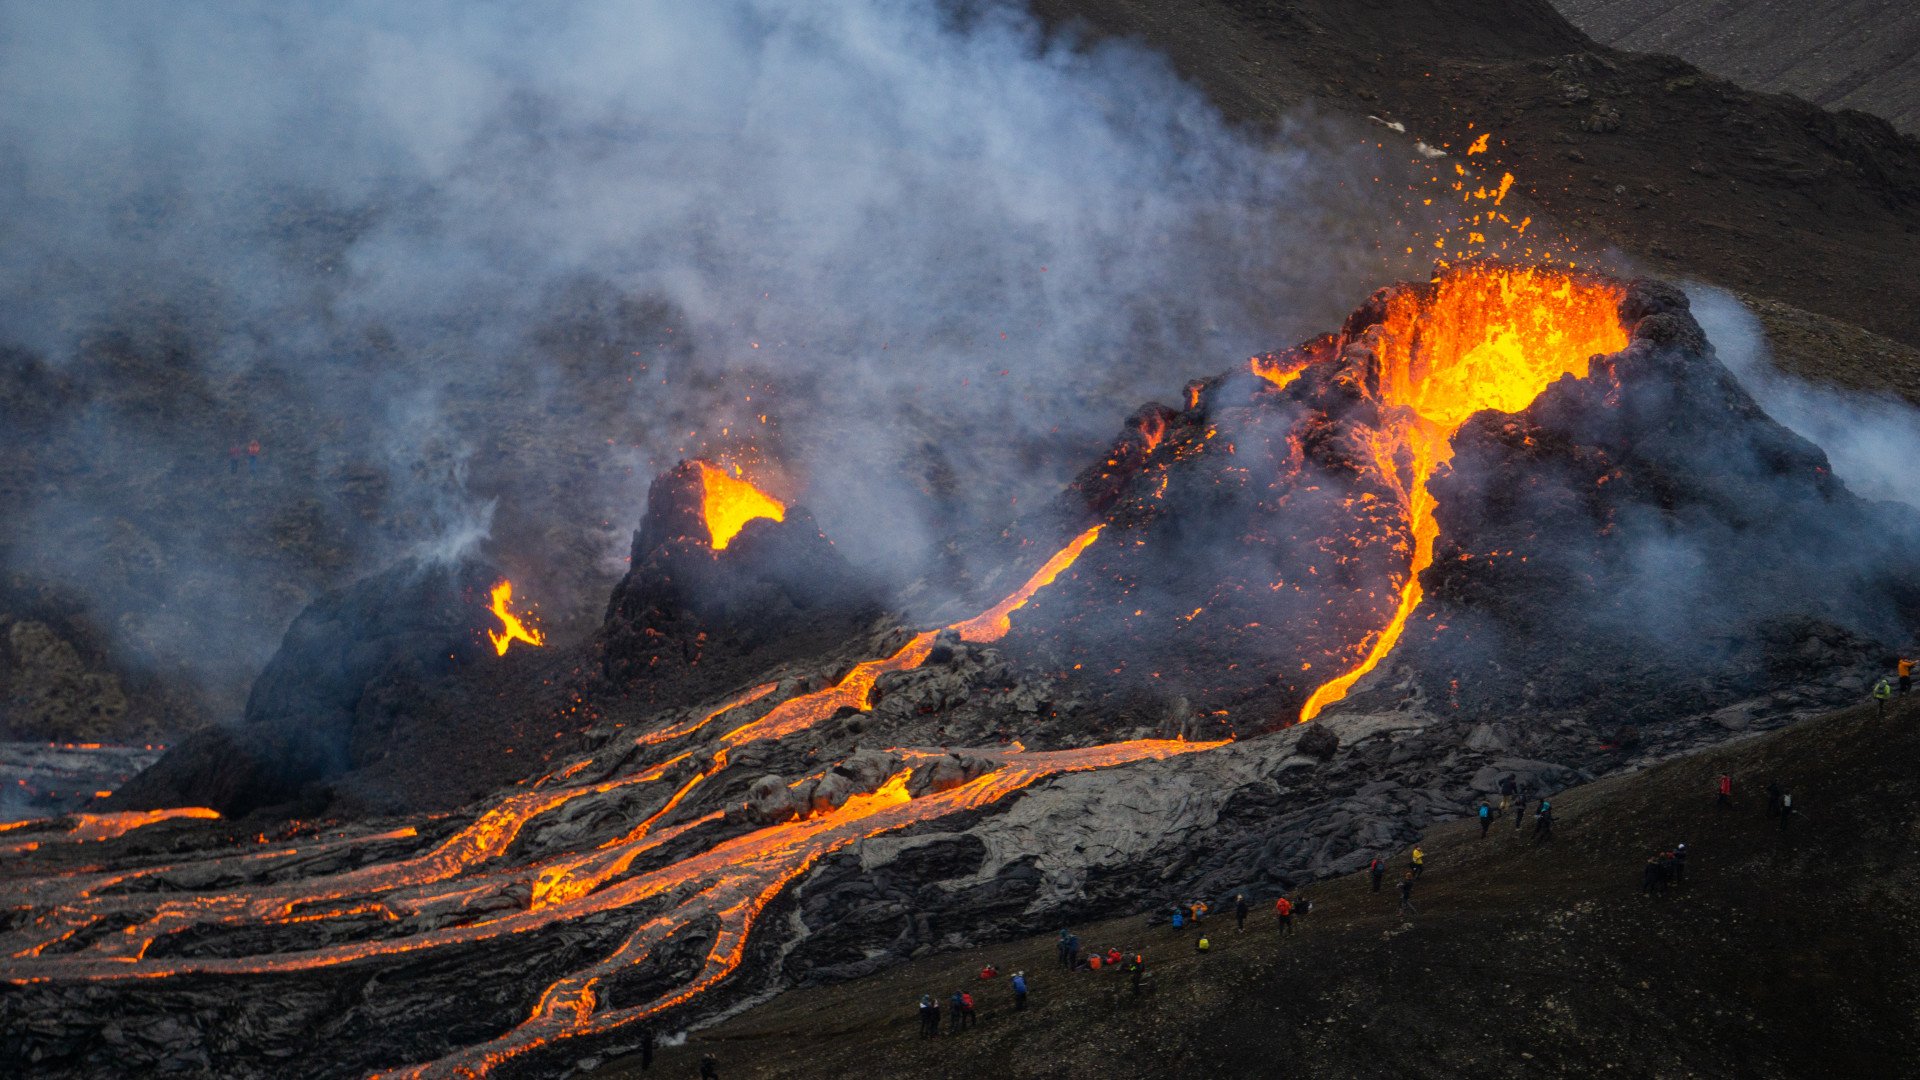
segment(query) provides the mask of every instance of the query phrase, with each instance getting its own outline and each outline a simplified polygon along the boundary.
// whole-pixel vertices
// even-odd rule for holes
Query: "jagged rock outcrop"
[[[722,549],[714,549],[702,509],[702,462],[682,462],[652,482],[645,517],[633,536],[628,571],[612,592],[603,627],[605,672],[619,682],[683,679],[696,667],[742,670],[749,664],[764,666],[827,648],[854,635],[881,612],[873,584],[853,570],[803,507],[786,507],[783,520],[762,517],[747,521]]]
[[[115,807],[208,806],[232,816],[314,794],[310,789],[384,751],[385,731],[395,710],[404,712],[417,705],[426,688],[473,661],[494,655],[484,633],[498,625],[489,613],[489,590],[501,574],[481,561],[455,563],[407,563],[316,600],[290,626],[280,648],[254,685],[241,723],[198,732],[170,749],[160,761],[115,793]],[[383,730],[371,736],[359,729],[369,726]]]

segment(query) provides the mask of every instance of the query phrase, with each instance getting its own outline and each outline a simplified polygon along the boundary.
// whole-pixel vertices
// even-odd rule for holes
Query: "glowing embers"
[[[1302,709],[1301,720],[1311,720],[1390,653],[1422,596],[1420,574],[1431,564],[1438,528],[1427,480],[1452,457],[1451,437],[1468,418],[1480,411],[1516,412],[1527,408],[1542,391],[1563,376],[1586,378],[1591,355],[1619,352],[1629,341],[1617,311],[1624,292],[1616,285],[1543,269],[1480,267],[1452,271],[1429,290],[1402,289],[1390,297],[1384,319],[1369,330],[1378,364],[1379,427],[1358,429],[1374,473],[1397,497],[1414,541],[1410,564],[1394,614],[1386,626],[1358,647],[1364,652],[1355,666],[1315,690]]]
[[[488,634],[497,655],[504,655],[513,641],[519,641],[531,646],[544,646],[544,636],[539,630],[529,627],[511,611],[512,589],[511,581],[503,580],[492,587],[490,611],[502,623],[503,631],[488,630]]]
[[[702,513],[714,551],[723,550],[749,521],[760,518],[784,521],[786,506],[744,478],[704,461],[694,461],[702,481]]]

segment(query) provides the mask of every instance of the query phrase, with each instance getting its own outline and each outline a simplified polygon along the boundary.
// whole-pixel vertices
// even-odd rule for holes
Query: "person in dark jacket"
[[[1539,802],[1536,812],[1536,822],[1533,839],[1537,842],[1544,840],[1551,841],[1553,823],[1551,802],[1543,797]]]
[[[1781,806],[1779,819],[1781,831],[1786,831],[1795,813],[1795,809],[1791,792],[1783,792],[1781,799]]]
[[[655,1036],[651,1027],[643,1026],[639,1034],[641,1063],[640,1067],[642,1071],[649,1071],[655,1048]]]
[[[1384,860],[1376,856],[1372,860],[1369,868],[1373,893],[1378,893],[1381,889],[1386,869]]]
[[[1414,886],[1414,873],[1409,869],[1404,874],[1399,886],[1400,898],[1400,911],[1404,914],[1411,915],[1418,914],[1417,909],[1413,904],[1411,898]]]
[[[963,1029],[964,1025],[963,1009],[964,999],[962,992],[956,990],[949,999],[949,1020],[948,1031],[950,1035],[957,1034]]]
[[[1250,906],[1243,893],[1235,895],[1235,913],[1237,928],[1240,932],[1244,932],[1244,924],[1250,912]]]
[[[700,1080],[718,1080],[717,1061],[714,1054],[710,1052],[703,1055],[700,1065]]]
[[[921,1022],[921,1034],[922,1038],[933,1037],[939,1035],[940,1015],[940,1007],[937,999],[930,995],[922,995],[919,1006],[919,1011]]]

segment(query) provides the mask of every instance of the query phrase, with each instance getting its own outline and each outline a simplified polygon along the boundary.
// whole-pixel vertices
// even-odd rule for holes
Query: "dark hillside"
[[[1913,1076],[1920,934],[1909,902],[1920,876],[1911,841],[1920,786],[1910,765],[1920,751],[1920,707],[1909,701],[1883,721],[1863,707],[1556,795],[1557,839],[1541,845],[1503,820],[1485,841],[1471,822],[1443,824],[1426,834],[1427,871],[1415,894],[1420,916],[1401,919],[1392,885],[1372,896],[1362,874],[1307,889],[1317,909],[1288,941],[1274,930],[1270,896],[1258,896],[1244,937],[1218,914],[1208,922],[1215,949],[1197,955],[1193,939],[1136,917],[1077,929],[1086,946],[1145,949],[1158,989],[1135,999],[1123,974],[1059,972],[1050,936],[922,960],[858,982],[795,992],[699,1034],[655,1063],[667,1075],[690,1075],[700,1053],[714,1051],[727,1078],[860,1076],[879,1060],[897,1077],[1050,1076],[1592,1076],[1692,1077]],[[967,987],[984,1011],[976,1031],[928,1042],[916,1038],[915,1000]],[[1667,896],[1643,895],[1640,875],[1647,855],[1682,841],[1691,849],[1686,885]],[[986,961],[1033,976],[1031,1008],[1013,1015],[1004,979],[983,985],[974,974]],[[1789,789],[1800,812],[1785,832],[1765,810],[1769,781]],[[1735,808],[1716,811],[1713,779],[1724,769],[1736,778]],[[609,1065],[596,1076],[640,1076],[630,1060]],[[1406,852],[1391,853],[1397,879]]]
[[[1697,276],[1861,326],[1909,344],[1920,343],[1920,281],[1910,271],[1920,232],[1920,143],[1865,113],[1829,113],[1800,99],[1746,90],[1673,58],[1621,52],[1594,44],[1545,3],[1400,0],[1357,5],[1318,0],[1190,0],[1176,6],[1127,0],[1033,0],[1043,18],[1160,48],[1232,118],[1258,125],[1302,104],[1405,123],[1410,137],[1458,149],[1487,129],[1501,141],[1495,155],[1537,207],[1594,246],[1615,245],[1665,276]]]

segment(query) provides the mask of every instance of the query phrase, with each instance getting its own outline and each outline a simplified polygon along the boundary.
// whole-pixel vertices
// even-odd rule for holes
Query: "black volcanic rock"
[[[290,626],[279,649],[255,683],[239,726],[213,728],[188,737],[114,795],[114,806],[130,808],[205,804],[230,816],[308,796],[321,797],[312,787],[354,767],[379,750],[357,730],[368,724],[383,726],[382,717],[468,662],[494,654],[484,633],[497,625],[489,611],[489,589],[502,576],[483,562],[409,562],[317,599]]]
[[[853,570],[803,507],[787,507],[783,520],[760,518],[748,521],[722,550],[713,549],[702,514],[699,464],[684,462],[656,479],[650,488],[646,515],[633,538],[629,570],[613,591],[603,628],[605,667],[608,677],[621,682],[682,678],[695,666],[737,669],[746,661],[763,666],[845,641],[881,612],[880,600],[871,582]]]

